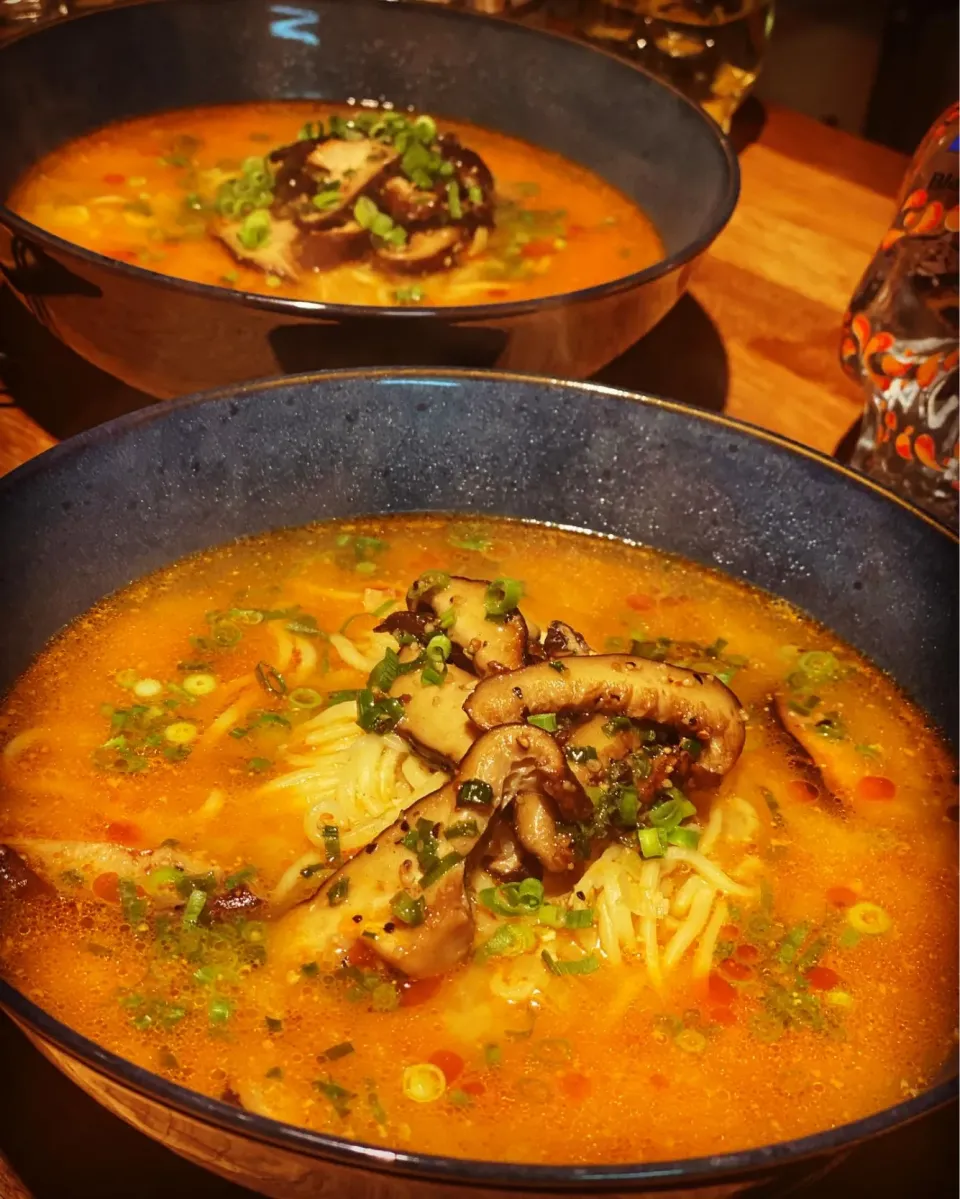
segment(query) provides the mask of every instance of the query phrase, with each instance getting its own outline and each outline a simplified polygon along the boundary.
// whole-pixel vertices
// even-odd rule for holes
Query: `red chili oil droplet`
[[[829,991],[835,988],[840,982],[839,975],[829,967],[815,966],[805,972],[804,977],[811,987],[817,990]]]
[[[443,1073],[448,1084],[452,1084],[464,1070],[464,1059],[453,1051],[445,1050],[438,1050],[429,1056],[428,1062],[438,1067]]]
[[[896,786],[890,778],[875,776],[866,776],[859,781],[855,790],[856,798],[863,800],[889,800],[894,798],[896,794]]]

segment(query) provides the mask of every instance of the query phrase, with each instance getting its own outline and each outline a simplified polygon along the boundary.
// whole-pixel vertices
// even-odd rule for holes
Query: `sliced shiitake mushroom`
[[[463,705],[477,683],[476,677],[449,663],[441,685],[423,684],[418,670],[401,676],[392,684],[389,694],[404,701],[404,713],[396,728],[397,733],[404,737],[422,757],[440,768],[451,769],[456,767],[481,732],[464,712]]]
[[[287,955],[313,956],[339,938],[360,932],[359,925],[374,933],[368,945],[381,959],[414,978],[444,974],[469,955],[474,939],[474,918],[464,882],[468,859],[485,834],[493,817],[510,803],[521,785],[543,794],[564,795],[572,783],[561,748],[547,732],[521,724],[497,728],[480,737],[465,756],[453,781],[411,806],[404,815],[325,882],[312,902],[280,919],[277,943]],[[410,840],[421,830],[437,837],[435,864],[423,870]],[[405,895],[420,919],[409,924],[397,915],[397,895]],[[454,840],[444,836],[454,824],[462,827]]]
[[[543,713],[620,714],[668,725],[704,743],[697,765],[711,773],[723,775],[733,767],[743,747],[745,732],[743,715],[737,697],[714,677],[689,670],[628,655],[595,655],[564,658],[561,672],[547,662],[483,680],[465,702],[465,711],[480,728],[487,729]]]
[[[452,607],[454,620],[446,632],[459,651],[461,665],[473,670],[482,678],[489,674],[518,669],[526,663],[528,636],[527,624],[518,608],[492,620],[488,615],[486,603],[489,581],[443,576],[437,584],[422,591],[415,585],[408,597],[408,607],[413,611],[428,611],[441,620],[448,619]]]

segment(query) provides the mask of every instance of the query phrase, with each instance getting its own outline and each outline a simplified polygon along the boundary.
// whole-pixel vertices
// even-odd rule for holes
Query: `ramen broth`
[[[404,1150],[536,1163],[632,1162],[719,1153],[811,1134],[892,1105],[926,1087],[952,1049],[956,1019],[957,862],[953,761],[922,717],[871,664],[787,604],[672,556],[603,539],[504,521],[407,517],[320,525],[258,537],[184,560],[109,598],[56,637],[2,704],[0,841],[9,847],[0,879],[0,970],[8,981],[58,1019],[122,1056],[180,1084],[286,1122]],[[610,772],[589,794],[594,822],[562,829],[581,854],[566,874],[551,873],[528,855],[509,883],[490,873],[466,875],[476,926],[468,954],[444,974],[409,978],[377,956],[377,936],[413,929],[429,873],[448,868],[458,838],[486,809],[464,806],[454,826],[393,825],[391,846],[404,839],[415,881],[376,916],[354,912],[341,873],[379,861],[362,849],[419,797],[444,786],[454,772],[398,736],[383,664],[419,649],[374,628],[404,607],[412,580],[433,573],[492,581],[485,604],[525,614],[531,645],[552,620],[564,620],[598,653],[680,666],[729,685],[745,715],[743,752],[724,776],[706,781],[693,769],[700,747],[648,722],[611,723],[646,746],[632,755],[633,784]],[[400,681],[400,691],[455,686],[456,626],[445,625]],[[531,735],[562,736],[571,770],[594,760],[563,713],[530,716]],[[651,800],[643,784],[666,753],[687,761]],[[784,723],[814,748],[814,768],[784,731]],[[32,885],[11,885],[11,852]],[[559,679],[575,660],[553,659]]]
[[[67,144],[40,161],[17,186],[9,202],[17,213],[52,233],[95,252],[160,273],[195,282],[304,300],[363,305],[457,305],[527,300],[599,285],[652,265],[664,256],[663,246],[649,219],[632,201],[594,173],[555,154],[503,134],[459,122],[421,118],[479,154],[493,175],[492,228],[448,269],[387,268],[370,256],[297,272],[296,279],[240,261],[214,233],[222,219],[224,186],[260,167],[274,148],[296,144],[299,132],[316,132],[318,122],[369,118],[369,110],[292,102],[189,109],[117,123]],[[445,204],[463,218],[469,218],[469,187],[448,198],[440,179]],[[251,246],[265,230],[250,228]],[[336,200],[334,192],[324,192],[317,201]]]

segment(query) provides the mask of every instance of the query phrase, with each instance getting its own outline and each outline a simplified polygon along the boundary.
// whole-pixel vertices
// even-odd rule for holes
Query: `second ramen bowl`
[[[685,290],[693,266],[730,219],[740,183],[736,159],[716,124],[680,94],[627,63],[573,41],[503,21],[425,5],[369,0],[307,0],[291,7],[257,0],[169,0],[115,6],[28,33],[0,48],[0,201],[29,167],[64,143],[116,121],[192,106],[297,99],[380,99],[488,127],[561,155],[592,170],[639,204],[656,226],[666,250],[662,262],[589,289],[532,300],[448,308],[382,308],[312,303],[181,281],[87,251],[38,228],[0,204],[0,269],[17,296],[69,347],[124,382],[159,397],[296,371],[356,366],[441,365],[512,370],[575,378],[587,377],[629,347],[663,317]]]

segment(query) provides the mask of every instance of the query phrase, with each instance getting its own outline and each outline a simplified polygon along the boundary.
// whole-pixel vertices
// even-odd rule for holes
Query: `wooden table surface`
[[[902,156],[783,109],[762,110],[754,101],[739,114],[733,139],[741,145],[742,197],[733,218],[700,267],[689,294],[647,339],[599,374],[600,379],[623,387],[648,390],[729,413],[830,453],[857,417],[863,400],[857,388],[840,371],[836,354],[843,310],[892,216],[893,199],[907,163]],[[17,402],[9,395],[0,398],[0,473],[6,472],[79,427],[48,394],[57,384],[44,376],[38,389],[47,394]],[[118,388],[101,376],[99,386],[103,392]],[[98,414],[111,415],[118,407],[111,400]],[[88,389],[99,385],[92,368],[84,368],[93,379]],[[6,351],[15,360],[16,346]],[[88,408],[95,420],[97,405]]]

